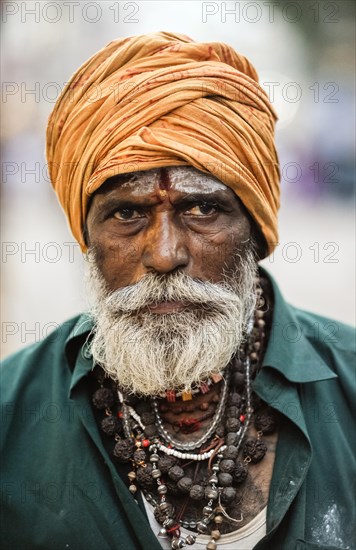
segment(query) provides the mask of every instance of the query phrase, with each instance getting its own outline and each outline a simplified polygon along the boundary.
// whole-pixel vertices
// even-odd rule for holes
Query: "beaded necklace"
[[[104,386],[105,377],[100,369],[98,380],[101,387],[94,393],[93,403],[96,408],[105,411],[105,417],[101,422],[101,428],[107,436],[114,436],[116,443],[112,453],[119,463],[132,463],[132,469],[128,474],[130,492],[135,495],[139,486],[143,491],[148,502],[153,506],[156,519],[162,526],[157,536],[171,539],[171,548],[176,549],[195,544],[196,536],[192,533],[183,538],[180,531],[181,526],[202,534],[210,533],[210,540],[206,550],[215,550],[221,534],[219,527],[226,520],[237,525],[243,520],[230,517],[227,510],[236,497],[236,487],[246,480],[249,463],[256,463],[264,458],[267,448],[261,436],[274,432],[277,420],[271,410],[266,407],[253,417],[258,438],[246,439],[246,435],[258,402],[251,389],[251,377],[258,369],[259,355],[265,337],[264,328],[262,291],[259,287],[259,302],[254,317],[254,322],[247,341],[239,353],[225,370],[219,402],[212,420],[203,435],[195,441],[183,442],[177,440],[165,429],[159,410],[157,397],[141,401],[135,405],[119,391]],[[184,518],[184,511],[177,511],[167,498],[168,493],[184,495],[195,502],[203,501],[201,516],[197,522]],[[201,483],[186,475],[184,468],[196,462],[196,473],[200,464],[207,461],[208,477]],[[183,396],[185,392],[176,392],[174,397]],[[118,408],[115,415],[112,410],[114,404]]]
[[[230,371],[228,370],[225,377],[223,390],[221,397],[214,419],[203,436],[196,441],[191,441],[187,443],[183,443],[176,440],[166,431],[163,425],[163,422],[159,414],[157,400],[152,397],[151,403],[153,411],[155,415],[155,419],[159,434],[164,441],[178,450],[187,451],[200,448],[212,435],[220,422],[221,422],[227,399],[230,376]]]

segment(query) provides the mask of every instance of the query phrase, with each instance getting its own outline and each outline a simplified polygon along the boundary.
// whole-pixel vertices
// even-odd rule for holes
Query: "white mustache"
[[[167,276],[159,276],[152,274],[145,275],[141,280],[136,283],[117,290],[111,293],[107,299],[106,304],[111,313],[118,312],[129,313],[134,312],[149,306],[156,305],[163,302],[182,302],[194,305],[206,306],[210,310],[220,311],[223,307],[225,311],[228,303],[234,304],[239,301],[239,298],[230,286],[226,283],[214,283],[197,280],[183,273],[177,273]]]

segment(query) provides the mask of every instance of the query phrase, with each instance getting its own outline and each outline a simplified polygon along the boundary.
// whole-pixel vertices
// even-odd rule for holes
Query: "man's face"
[[[152,395],[174,388],[190,388],[215,373],[220,375],[241,344],[256,300],[255,287],[256,266],[249,219],[236,196],[219,181],[189,167],[176,167],[137,173],[108,183],[94,196],[87,220],[89,243],[89,278],[93,301],[92,315],[95,323],[91,347],[94,361],[102,366],[108,375],[119,382],[124,391]]]
[[[234,255],[242,249],[250,237],[251,229],[249,219],[240,201],[232,191],[215,178],[189,166],[165,168],[125,175],[105,184],[94,196],[87,219],[89,246],[95,250],[98,266],[110,290],[114,290],[138,282],[146,273],[168,274],[179,270],[192,277],[203,281],[220,282],[224,271],[233,268]]]

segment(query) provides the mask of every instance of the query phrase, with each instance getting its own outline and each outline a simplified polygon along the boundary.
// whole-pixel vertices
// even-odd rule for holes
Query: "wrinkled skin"
[[[154,272],[161,275],[180,270],[193,277],[204,281],[221,282],[224,270],[229,271],[233,265],[233,255],[242,251],[251,236],[251,220],[244,207],[233,191],[216,179],[191,167],[184,166],[164,168],[120,176],[107,181],[93,197],[87,219],[87,242],[96,252],[98,265],[110,290],[114,290],[137,282],[148,272]]]

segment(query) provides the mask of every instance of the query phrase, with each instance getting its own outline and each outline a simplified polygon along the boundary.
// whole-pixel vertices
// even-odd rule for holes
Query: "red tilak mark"
[[[167,168],[163,167],[162,169],[161,167],[160,173],[159,188],[162,190],[168,190],[170,186],[170,182],[168,170]]]

